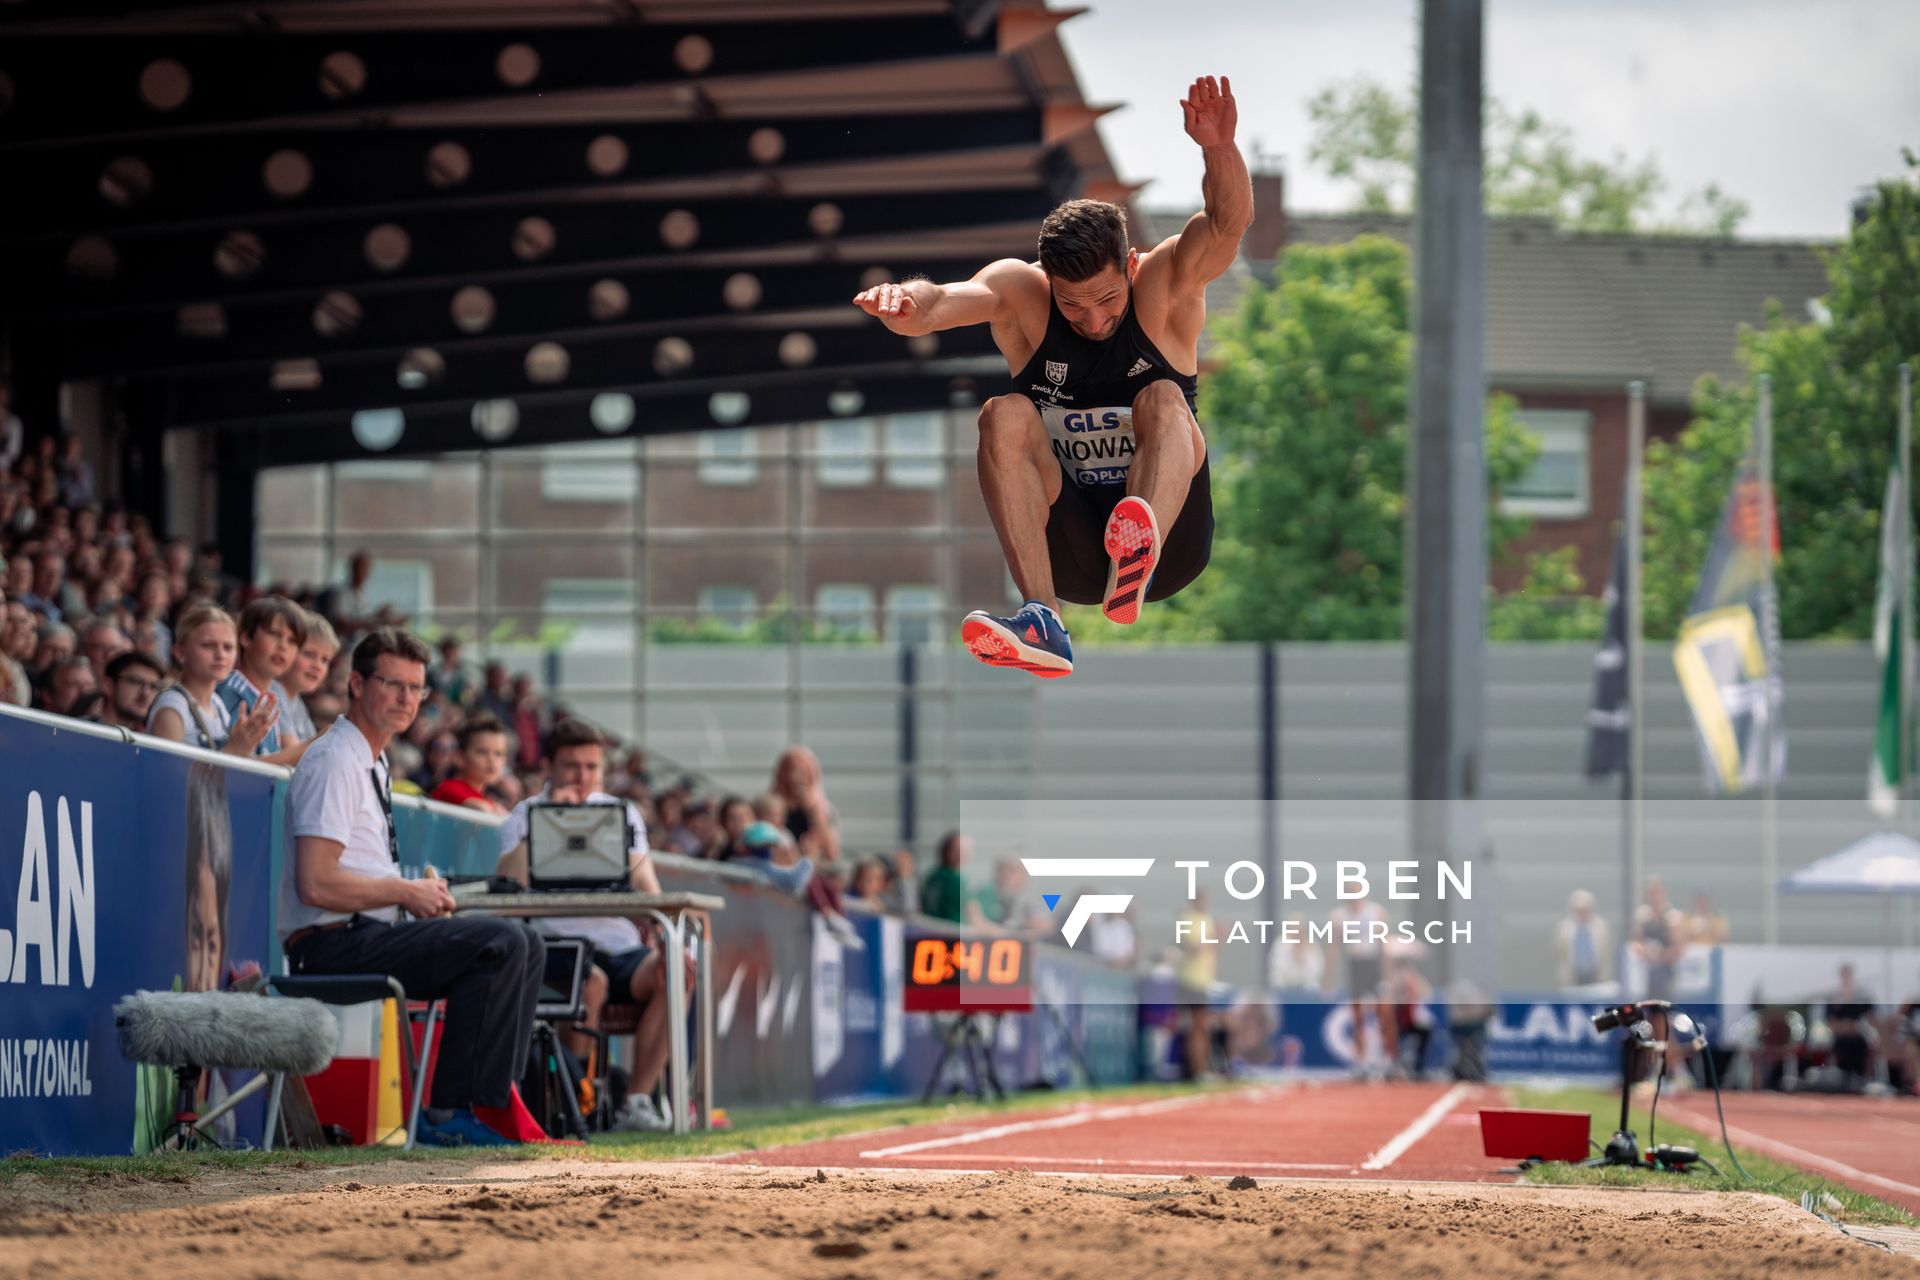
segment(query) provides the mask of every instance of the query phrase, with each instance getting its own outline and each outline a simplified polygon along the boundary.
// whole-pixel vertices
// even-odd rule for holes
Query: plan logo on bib
[[[1068,370],[1068,364],[1064,362],[1057,362],[1049,360],[1045,362],[1045,373],[1048,380],[1056,386],[1063,386]]]
[[[1031,877],[1040,878],[1073,878],[1082,880],[1090,876],[1145,877],[1153,867],[1154,859],[1096,858],[1022,858],[1021,862]],[[1062,935],[1070,948],[1074,945],[1092,916],[1098,914],[1122,914],[1132,902],[1131,894],[1088,894],[1077,899],[1063,926]],[[1058,905],[1060,894],[1045,894],[1043,898],[1051,911]]]

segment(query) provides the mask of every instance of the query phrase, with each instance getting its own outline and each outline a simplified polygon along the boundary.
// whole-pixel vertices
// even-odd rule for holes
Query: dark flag
[[[1585,771],[1587,778],[1596,780],[1627,771],[1631,713],[1627,663],[1630,651],[1627,633],[1626,566],[1625,533],[1616,538],[1612,574],[1603,598],[1607,608],[1603,641],[1594,658],[1595,675],[1593,700],[1588,716],[1589,727]]]

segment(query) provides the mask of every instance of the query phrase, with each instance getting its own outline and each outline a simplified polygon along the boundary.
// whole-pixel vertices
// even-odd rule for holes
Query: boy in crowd
[[[481,714],[468,719],[457,732],[456,739],[459,748],[455,773],[440,784],[431,795],[433,800],[503,815],[507,810],[488,795],[489,791],[499,780],[504,770],[508,753],[508,736],[504,724],[490,715]]]
[[[320,731],[307,704],[307,697],[319,690],[325,682],[340,645],[338,637],[330,623],[318,613],[303,610],[306,635],[294,661],[280,681],[276,690],[282,709],[280,724],[282,741],[290,746],[314,741]]]
[[[247,605],[239,617],[238,657],[234,668],[217,689],[217,695],[235,721],[251,711],[293,665],[308,636],[308,613],[290,600],[276,596],[264,596]],[[273,725],[255,749],[254,756],[291,767],[298,762],[306,744],[290,745],[283,739],[280,724]]]

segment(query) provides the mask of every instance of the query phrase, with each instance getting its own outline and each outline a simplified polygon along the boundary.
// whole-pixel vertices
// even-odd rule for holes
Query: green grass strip
[[[1897,1205],[1736,1144],[1735,1153],[1754,1181],[1743,1178],[1732,1164],[1716,1130],[1709,1136],[1671,1122],[1662,1114],[1655,1137],[1658,1142],[1692,1147],[1721,1171],[1717,1174],[1703,1167],[1687,1175],[1621,1167],[1588,1169],[1559,1164],[1542,1165],[1527,1172],[1528,1181],[1544,1184],[1653,1187],[1760,1192],[1785,1198],[1798,1206],[1805,1191],[1829,1194],[1844,1207],[1839,1216],[1847,1222],[1915,1226],[1915,1216]],[[1515,1106],[1526,1108],[1585,1111],[1592,1117],[1591,1136],[1604,1148],[1619,1120],[1619,1093],[1587,1089],[1552,1090],[1512,1089]],[[1649,1099],[1636,1098],[1628,1115],[1643,1154],[1649,1149]],[[1711,1093],[1697,1090],[1684,1095],[1695,1110],[1711,1105]]]
[[[1120,1088],[1031,1091],[993,1102],[958,1100],[922,1104],[898,1101],[851,1105],[819,1104],[767,1109],[727,1108],[731,1127],[711,1132],[594,1134],[586,1148],[537,1145],[464,1149],[422,1148],[408,1154],[397,1147],[352,1147],[266,1152],[207,1151],[116,1157],[41,1157],[16,1153],[0,1160],[0,1191],[26,1173],[57,1180],[117,1177],[138,1181],[185,1182],[205,1173],[282,1168],[304,1169],[452,1159],[490,1162],[517,1160],[655,1161],[762,1150],[885,1129],[1036,1110],[1085,1101],[1115,1103],[1131,1099],[1166,1097],[1203,1091],[1187,1084],[1145,1084]]]

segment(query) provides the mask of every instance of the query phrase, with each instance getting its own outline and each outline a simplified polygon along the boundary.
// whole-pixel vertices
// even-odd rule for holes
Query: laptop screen
[[[533,889],[621,888],[628,883],[628,851],[633,843],[625,805],[617,802],[581,805],[533,805],[528,811],[529,886]]]
[[[582,989],[589,964],[587,944],[581,939],[548,937],[546,941],[545,972],[535,1011],[537,1017],[572,1018],[580,1010]]]

